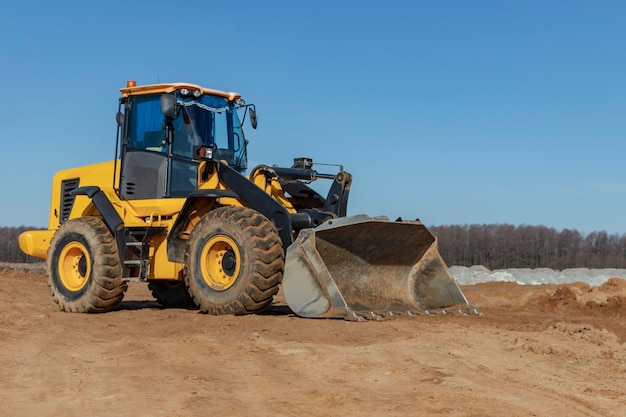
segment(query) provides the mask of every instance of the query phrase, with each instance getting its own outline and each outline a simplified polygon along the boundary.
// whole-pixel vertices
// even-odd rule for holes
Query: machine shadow
[[[117,307],[112,311],[132,311],[153,309],[154,310],[181,310],[196,311],[200,314],[204,314],[196,306],[188,307],[182,307],[172,308],[163,306],[155,300],[129,300],[127,301],[121,301]],[[271,305],[256,313],[256,315],[269,316],[288,316],[290,315],[295,316],[292,310],[286,305]]]
[[[166,309],[161,304],[154,300],[130,300],[126,301],[122,300],[114,311],[125,310],[132,310],[153,309]]]

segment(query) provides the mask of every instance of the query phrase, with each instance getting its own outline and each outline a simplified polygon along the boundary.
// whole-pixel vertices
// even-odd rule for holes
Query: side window
[[[228,137],[227,122],[227,118],[226,120],[227,112],[223,111],[219,113],[214,113],[214,122],[212,136],[214,139],[217,147],[223,149],[229,149]]]
[[[131,104],[133,110],[129,128],[130,142],[127,150],[145,150],[161,152],[165,150],[165,135],[163,129],[163,123],[164,117],[160,109],[160,100],[159,96],[150,96],[146,97],[136,97],[132,99]]]

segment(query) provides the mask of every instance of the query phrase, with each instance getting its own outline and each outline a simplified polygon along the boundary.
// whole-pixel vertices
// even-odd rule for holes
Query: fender
[[[181,234],[188,222],[190,216],[199,202],[208,199],[215,201],[217,198],[226,197],[240,199],[239,195],[233,191],[216,189],[201,189],[191,193],[187,198],[168,234],[167,239],[167,258],[171,262],[183,263],[187,240],[180,238]]]
[[[116,241],[121,264],[124,265],[124,257],[126,245],[125,242],[125,227],[123,221],[104,192],[97,186],[83,186],[75,189],[70,192],[70,195],[84,195],[91,199],[93,204],[100,214],[107,227],[114,237]]]
[[[247,206],[256,210],[269,219],[275,227],[282,241],[283,247],[286,250],[293,242],[292,227],[292,223],[290,215],[285,208],[275,199],[235,170],[226,164],[221,162],[217,162],[217,171],[219,179],[230,189],[236,192],[241,196],[240,200],[244,202]]]

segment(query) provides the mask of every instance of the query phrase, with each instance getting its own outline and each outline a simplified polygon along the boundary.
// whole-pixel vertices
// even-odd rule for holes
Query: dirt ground
[[[355,322],[295,318],[287,308],[277,305],[262,315],[214,317],[183,309],[162,309],[151,296],[145,284],[132,283],[119,310],[99,315],[61,313],[53,303],[44,276],[5,269],[0,276],[0,415],[5,416],[297,416],[626,416],[626,281],[614,278],[599,288],[584,284],[525,286],[508,283],[489,283],[462,287],[469,301],[484,312],[483,316],[444,315],[396,318],[381,322]]]

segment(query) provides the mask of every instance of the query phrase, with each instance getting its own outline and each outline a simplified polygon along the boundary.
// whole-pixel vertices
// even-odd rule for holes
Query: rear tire
[[[202,312],[216,315],[229,314],[243,315],[259,311],[271,303],[279,288],[284,268],[284,253],[281,240],[273,224],[265,217],[255,210],[241,207],[222,207],[205,214],[192,231],[185,256],[185,279],[191,296]]]
[[[97,313],[109,311],[117,306],[122,299],[127,286],[122,281],[122,269],[115,240],[102,220],[97,217],[85,217],[67,221],[62,224],[51,240],[47,262],[48,283],[55,301],[64,312]]]
[[[158,281],[151,281],[148,283],[148,287],[156,300],[165,308],[190,308],[195,307],[195,304],[189,293],[187,286],[184,281],[170,281],[160,280]]]

